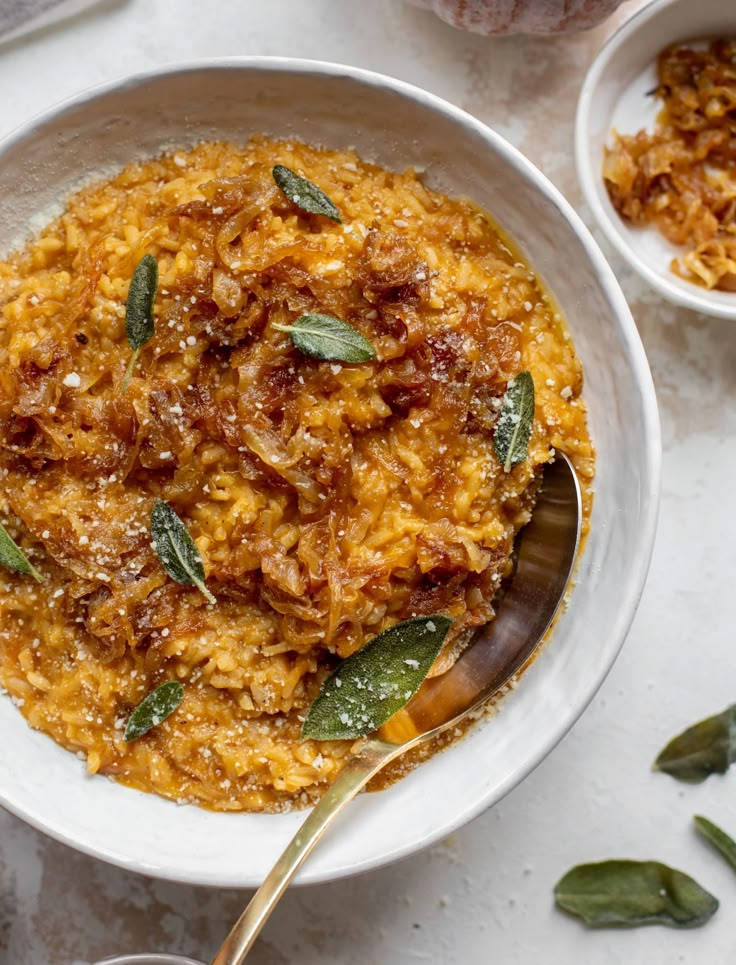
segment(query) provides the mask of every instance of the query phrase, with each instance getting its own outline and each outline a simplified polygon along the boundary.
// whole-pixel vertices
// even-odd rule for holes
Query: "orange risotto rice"
[[[434,670],[441,672],[469,631],[491,619],[494,592],[509,569],[513,540],[529,516],[539,471],[558,448],[572,457],[589,500],[594,460],[581,396],[582,372],[568,333],[541,285],[481,210],[428,190],[413,170],[399,175],[362,162],[356,155],[256,137],[246,147],[213,142],[126,167],[116,178],[82,189],[35,241],[0,264],[0,520],[44,577],[44,583],[0,569],[0,681],[33,727],[86,758],[88,770],[170,798],[222,810],[269,810],[310,803],[334,777],[351,743],[299,740],[301,721],[328,671],[378,632],[414,614],[444,613],[454,617],[453,635]],[[301,355],[277,325],[316,310],[344,319],[374,344],[378,359],[351,366]],[[165,499],[185,522],[203,558],[215,606],[196,589],[170,580],[151,546],[149,516],[155,498]],[[535,378],[536,412],[528,458],[506,474],[493,453],[494,426],[508,381],[527,368]],[[159,261],[155,338],[144,347],[127,393],[119,391],[131,353],[124,324],[127,289],[135,264],[148,252]],[[185,698],[174,715],[134,743],[123,742],[123,727],[133,708],[163,680],[183,683]],[[283,163],[320,186],[341,211],[342,224],[300,211],[276,186],[270,171]]]

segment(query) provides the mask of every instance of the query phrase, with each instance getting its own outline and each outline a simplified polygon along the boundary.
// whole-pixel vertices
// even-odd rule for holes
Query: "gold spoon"
[[[379,734],[364,739],[297,832],[240,917],[213,960],[211,965],[240,965],[298,869],[335,818],[377,772],[399,756],[461,723],[496,693],[530,660],[549,628],[563,600],[577,556],[582,516],[580,489],[574,469],[566,457],[561,454],[546,469],[531,521],[520,533],[516,571],[495,617],[447,672],[427,680],[410,702]]]

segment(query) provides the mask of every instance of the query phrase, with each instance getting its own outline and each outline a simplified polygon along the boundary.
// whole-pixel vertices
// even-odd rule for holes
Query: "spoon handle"
[[[358,751],[348,761],[316,806],[305,820],[236,923],[214,959],[211,965],[241,965],[263,927],[294,876],[332,821],[382,767],[405,750],[405,745],[394,745],[375,739],[365,741]]]

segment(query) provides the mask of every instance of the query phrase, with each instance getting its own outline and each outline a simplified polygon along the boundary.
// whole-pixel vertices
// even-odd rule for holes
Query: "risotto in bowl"
[[[67,842],[137,870],[204,884],[257,883],[301,818],[293,812],[319,798],[351,749],[352,739],[319,740],[304,728],[304,719],[329,673],[379,634],[410,618],[450,617],[452,624],[429,674],[440,675],[489,620],[513,568],[513,542],[530,516],[544,465],[564,451],[578,471],[590,534],[569,606],[545,651],[488,723],[354,810],[362,833],[329,842],[302,878],[316,880],[374,865],[433,840],[500,796],[529,770],[568,728],[610,666],[633,613],[651,547],[657,476],[657,425],[646,364],[623,300],[594,244],[562,200],[532,167],[482,125],[425,94],[373,75],[320,65],[246,61],[164,72],[86,95],[11,139],[0,156],[0,171],[16,185],[0,243],[0,569],[0,680],[10,699],[0,703],[0,723],[27,766],[0,783],[6,805]],[[401,819],[394,830],[370,833],[376,796]],[[597,591],[593,653],[576,636]],[[512,411],[516,386],[533,393],[528,418]],[[641,550],[623,569],[620,525]],[[515,452],[501,452],[499,426],[505,417],[515,437]],[[49,781],[61,789],[46,807],[36,791]],[[564,700],[555,680],[576,668]],[[601,595],[602,574],[627,576]],[[601,418],[604,395],[623,424]],[[193,834],[207,837],[207,851],[185,847]],[[628,463],[617,461],[626,423]],[[309,105],[328,101],[332,109],[309,116]],[[473,758],[484,763],[469,780],[464,769]],[[349,120],[357,109],[365,121],[358,134]]]

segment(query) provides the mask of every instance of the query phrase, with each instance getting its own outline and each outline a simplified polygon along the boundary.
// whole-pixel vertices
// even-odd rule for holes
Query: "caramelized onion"
[[[217,306],[226,318],[231,318],[237,316],[244,306],[247,296],[240,282],[230,273],[217,268],[213,271],[212,292],[212,297]]]
[[[653,133],[641,131],[631,137],[615,134],[613,146],[605,150],[603,176],[612,204],[625,219],[636,225],[653,224],[674,244],[688,247],[687,253],[671,262],[671,271],[701,286],[732,291],[736,285],[736,182],[733,175],[736,162],[736,41],[715,40],[704,50],[676,44],[663,50],[658,59],[659,84],[656,93],[664,104]]]
[[[321,489],[311,477],[297,467],[298,456],[290,456],[278,434],[272,429],[263,424],[257,425],[253,423],[242,426],[242,438],[246,445],[258,456],[260,460],[297,490],[300,495],[313,503],[318,500]]]

